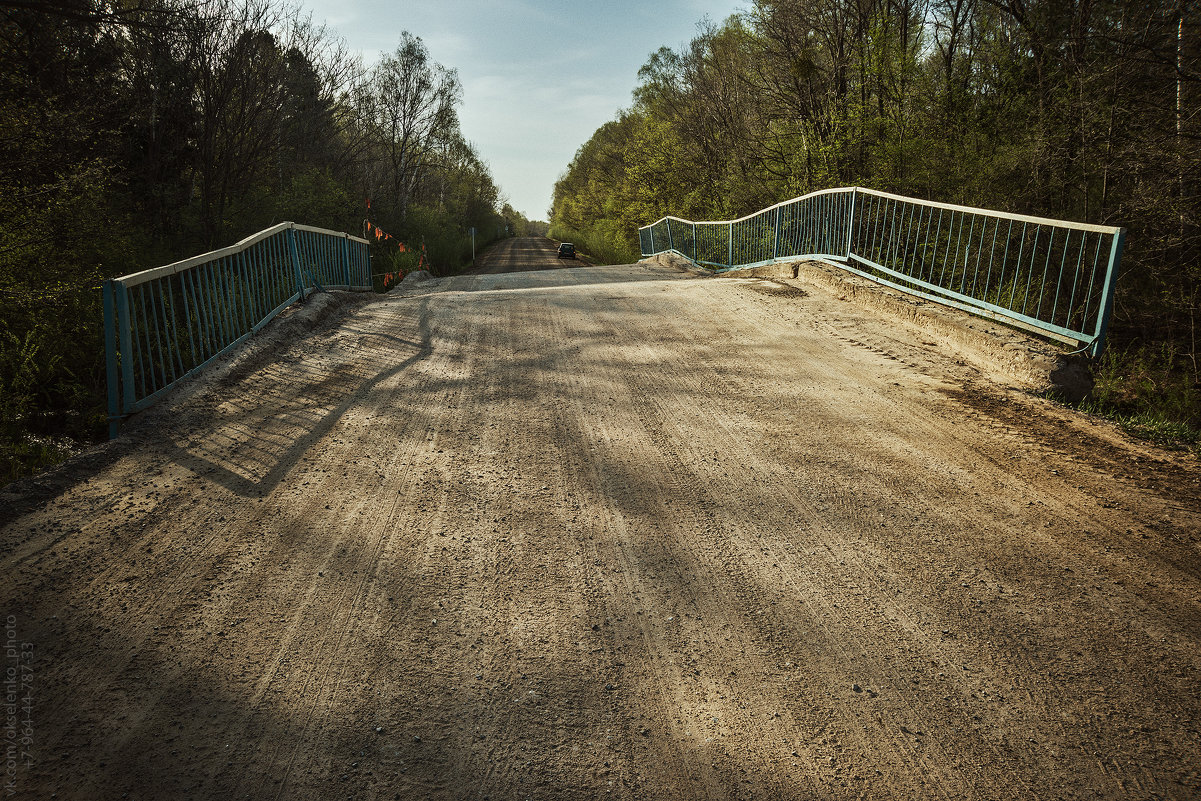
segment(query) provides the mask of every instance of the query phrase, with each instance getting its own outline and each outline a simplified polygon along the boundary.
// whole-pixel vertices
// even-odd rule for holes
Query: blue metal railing
[[[1084,224],[926,201],[857,187],[818,191],[732,221],[694,222],[668,216],[638,230],[644,257],[672,250],[699,264],[726,270],[800,258],[817,258],[894,288],[1071,343],[1096,358],[1103,348],[1125,236],[1124,228]]]
[[[347,234],[286,222],[253,235],[232,246],[157,268],[106,281],[103,290],[110,436],[116,436],[122,419],[153,404],[175,385],[247,338],[289,305],[301,299],[313,288],[364,290],[372,289],[368,241]]]

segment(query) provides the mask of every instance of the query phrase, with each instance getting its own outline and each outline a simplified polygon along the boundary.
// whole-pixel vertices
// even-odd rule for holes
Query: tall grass
[[[1091,398],[1080,404],[1080,408],[1113,420],[1131,435],[1171,448],[1187,448],[1201,455],[1201,384],[1196,366],[1167,342],[1153,345],[1135,345],[1124,348],[1110,347],[1094,370],[1096,384]]]
[[[638,261],[641,256],[622,236],[616,236],[600,228],[583,231],[560,225],[552,224],[548,234],[552,239],[574,243],[578,252],[599,264],[630,264]]]

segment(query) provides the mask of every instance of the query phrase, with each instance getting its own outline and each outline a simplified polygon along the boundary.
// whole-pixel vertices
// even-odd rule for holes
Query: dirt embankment
[[[125,448],[56,473],[53,497],[5,497],[15,511],[1,533],[0,596],[15,641],[29,644],[34,712],[29,763],[15,766],[17,796],[36,798],[570,798],[1197,798],[1201,780],[1201,474],[1195,460],[1129,443],[1110,427],[1012,389],[878,321],[815,282],[715,279],[639,264],[457,277],[391,293],[342,316],[132,427]]]

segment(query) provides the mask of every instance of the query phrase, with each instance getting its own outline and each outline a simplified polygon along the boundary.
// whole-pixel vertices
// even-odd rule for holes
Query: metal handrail
[[[642,256],[673,251],[700,265],[723,270],[810,257],[915,295],[1074,344],[1094,357],[1100,355],[1113,304],[1113,292],[1125,239],[1125,229],[922,200],[860,187],[823,190],[785,201],[734,220],[697,222],[669,216],[639,229]]]
[[[110,437],[117,434],[122,419],[153,404],[173,387],[246,339],[285,308],[316,288],[362,290],[372,289],[368,241],[349,234],[285,222],[251,235],[232,246],[104,282],[103,292]]]

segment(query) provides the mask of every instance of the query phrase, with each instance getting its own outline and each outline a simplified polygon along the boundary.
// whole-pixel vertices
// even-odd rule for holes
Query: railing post
[[[692,258],[695,262],[699,260],[699,255],[697,250],[696,235],[696,224],[694,220],[691,225],[692,231]]]
[[[129,311],[128,288],[122,282],[114,282],[114,294],[116,318],[116,330],[118,349],[120,355],[121,395],[122,401],[117,416],[133,408],[135,401],[134,366],[131,329],[131,321]]]
[[[856,205],[857,193],[857,187],[852,187],[851,192],[851,198],[847,224],[847,233],[846,254],[845,258],[849,260],[852,250],[854,215]]]
[[[732,268],[733,266],[734,251],[733,238],[733,224],[732,220],[729,224],[728,233],[728,262],[725,266]]]
[[[294,272],[294,277],[298,291],[299,298],[302,302],[305,298],[305,287],[300,262],[298,245],[293,224],[289,224],[286,234],[286,238]]]
[[[668,250],[674,250],[674,242],[671,228],[670,223],[670,219],[665,217],[665,221],[667,230],[668,238]]]
[[[778,258],[781,215],[782,207],[777,206],[775,219],[775,223],[773,247],[773,260]]]
[[[1097,323],[1093,340],[1089,347],[1089,355],[1094,359],[1099,357],[1104,345],[1104,340],[1111,315],[1114,299],[1114,291],[1126,234],[1126,228],[1120,228],[1114,235],[1106,277],[1102,290],[1102,295]]]
[[[352,288],[351,282],[350,248],[349,235],[343,232],[343,263],[346,279],[345,284],[348,291]]]

